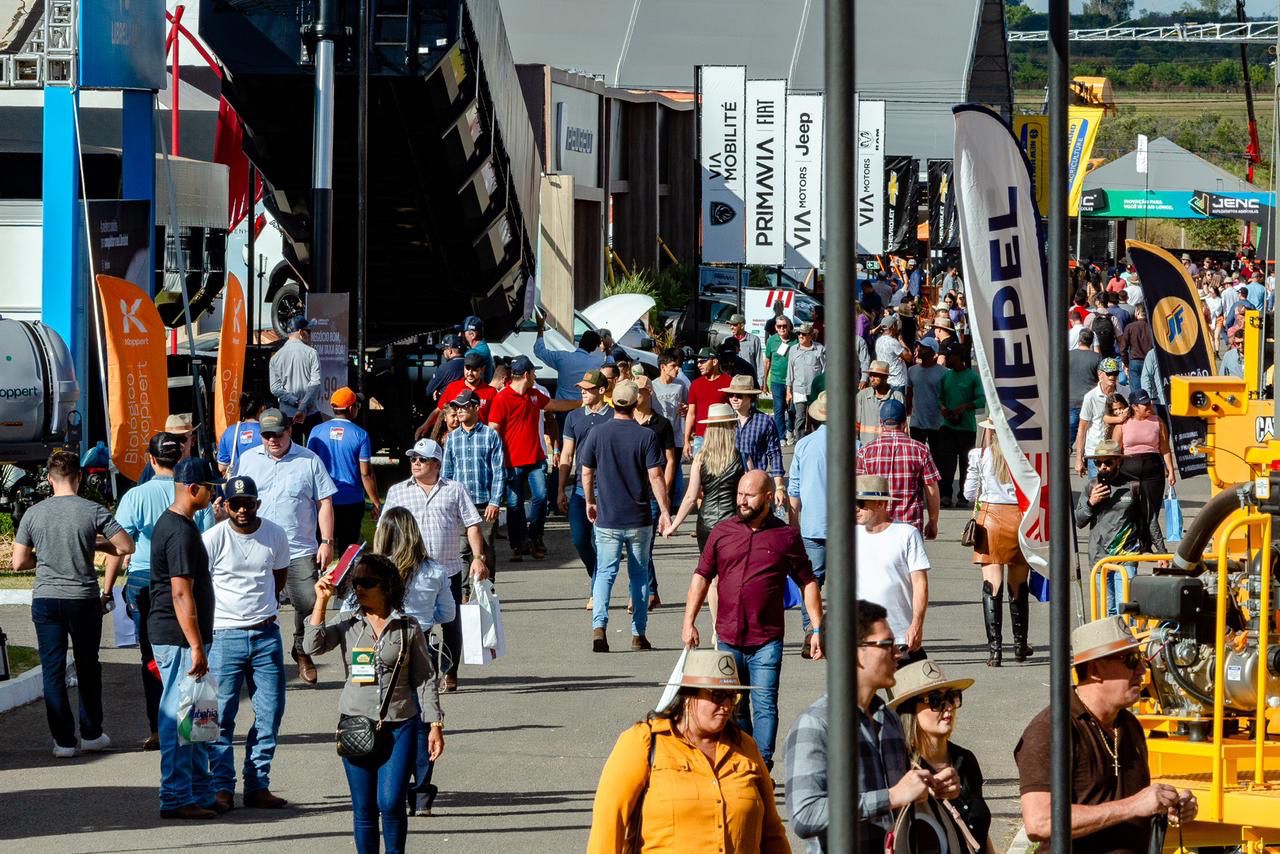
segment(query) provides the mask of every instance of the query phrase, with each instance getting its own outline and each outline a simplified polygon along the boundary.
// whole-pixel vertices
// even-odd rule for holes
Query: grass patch
[[[7,647],[11,679],[40,665],[40,661],[38,651],[30,647],[11,645]]]

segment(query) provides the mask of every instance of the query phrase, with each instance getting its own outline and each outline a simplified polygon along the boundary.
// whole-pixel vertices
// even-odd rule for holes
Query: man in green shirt
[[[787,429],[789,423],[794,429],[794,411],[788,407],[786,401],[788,360],[791,352],[797,345],[796,339],[792,337],[792,321],[783,314],[776,318],[775,333],[768,338],[765,349],[765,373],[773,401],[773,416],[779,437],[786,445],[791,442]]]
[[[942,421],[938,434],[939,446],[937,461],[941,476],[940,485],[942,507],[964,507],[968,504],[963,497],[964,481],[968,463],[968,454],[975,444],[977,430],[975,411],[987,405],[980,377],[971,367],[968,347],[955,343],[947,348],[945,356],[949,371],[942,377],[939,387],[939,402]],[[952,492],[958,467],[960,477],[959,490]]]

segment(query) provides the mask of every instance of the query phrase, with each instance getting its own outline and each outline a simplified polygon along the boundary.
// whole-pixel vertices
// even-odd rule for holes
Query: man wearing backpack
[[[1091,314],[1088,327],[1094,334],[1095,350],[1104,358],[1117,356],[1116,342],[1122,331],[1117,320],[1107,311],[1107,301],[1105,295],[1099,294],[1095,301],[1096,309]]]

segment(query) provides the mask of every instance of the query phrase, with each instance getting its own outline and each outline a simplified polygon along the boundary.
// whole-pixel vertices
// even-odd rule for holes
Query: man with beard
[[[1090,559],[1093,564],[1109,555],[1151,551],[1148,505],[1138,483],[1121,474],[1120,468],[1123,452],[1118,443],[1105,438],[1088,454],[1097,476],[1090,480],[1081,493],[1074,514],[1077,528],[1089,528]],[[1120,573],[1110,573],[1101,592],[1109,614],[1117,614],[1122,590]]]
[[[683,645],[697,647],[701,641],[695,622],[713,580],[718,579],[719,605],[715,624],[719,650],[734,654],[740,673],[748,673],[747,684],[755,686],[738,707],[738,724],[755,738],[767,766],[772,768],[778,721],[777,703],[783,648],[784,624],[784,597],[788,575],[800,587],[811,624],[810,655],[814,660],[822,658],[821,636],[823,617],[821,595],[799,532],[778,518],[772,511],[772,483],[766,471],[753,470],[742,477],[737,487],[737,515],[718,523],[712,530],[689,587],[683,630]]]
[[[242,686],[247,684],[255,724],[245,738],[244,801],[245,808],[279,809],[288,803],[269,791],[269,776],[285,702],[285,679],[282,636],[278,620],[278,595],[287,583],[290,553],[288,536],[280,526],[257,516],[260,503],[256,483],[249,477],[235,477],[223,488],[229,516],[202,536],[209,558],[214,594],[213,640],[208,665],[218,684],[220,737],[209,746],[210,773],[218,811],[233,809],[236,777],[232,742]]]
[[[1135,854],[1148,850],[1153,816],[1166,815],[1171,828],[1196,817],[1198,801],[1187,788],[1180,792],[1169,784],[1151,784],[1144,728],[1128,709],[1140,697],[1145,667],[1140,643],[1120,617],[1109,617],[1080,626],[1072,632],[1072,664],[1078,680],[1070,701],[1071,777],[1071,837],[1074,850]],[[1050,708],[1045,708],[1028,724],[1014,752],[1019,771],[1022,813],[1029,838],[1045,844],[1058,829],[1051,827],[1050,767],[1045,758],[1050,753]]]

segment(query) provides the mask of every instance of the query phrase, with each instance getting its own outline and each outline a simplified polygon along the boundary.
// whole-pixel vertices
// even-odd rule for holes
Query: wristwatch
[[[330,538],[321,538],[319,542],[322,544],[332,545],[334,544],[334,540]]]
[[[444,727],[444,721],[434,721],[430,723],[430,728],[437,728],[443,731]]]

